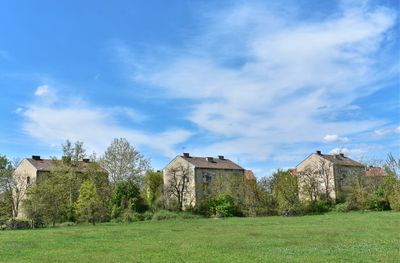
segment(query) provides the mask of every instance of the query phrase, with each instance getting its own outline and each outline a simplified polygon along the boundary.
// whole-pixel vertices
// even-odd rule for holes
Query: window
[[[207,174],[208,175],[203,175],[203,182],[206,183],[210,183],[212,179],[212,177],[211,176]]]
[[[29,186],[30,182],[30,177],[28,176],[26,180],[27,180],[27,183]]]

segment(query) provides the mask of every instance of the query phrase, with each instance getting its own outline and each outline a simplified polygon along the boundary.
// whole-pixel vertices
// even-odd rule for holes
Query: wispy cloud
[[[24,117],[23,127],[26,133],[32,137],[50,146],[54,145],[58,145],[67,139],[84,141],[90,151],[95,151],[101,155],[114,137],[122,137],[126,138],[138,147],[147,147],[158,151],[167,156],[174,155],[174,146],[187,139],[192,134],[184,129],[174,129],[157,132],[146,132],[126,124],[126,122],[121,123],[117,120],[123,115],[130,119],[132,123],[144,121],[145,117],[141,117],[139,112],[133,109],[124,107],[115,107],[107,108],[90,105],[82,98],[73,97],[63,94],[63,101],[58,100],[51,103],[44,104],[40,101],[34,101],[27,105],[25,109],[19,111]],[[44,96],[48,94],[57,94],[55,89],[45,85],[38,87],[35,93],[38,96]]]
[[[135,81],[145,83],[156,88],[164,97],[190,99],[191,109],[185,117],[198,127],[199,133],[206,132],[215,138],[210,144],[193,146],[195,152],[227,153],[252,160],[265,160],[283,149],[287,151],[308,143],[317,143],[328,134],[328,141],[347,141],[351,135],[372,130],[384,124],[385,120],[359,120],[347,119],[329,120],[326,115],[333,114],[345,108],[354,110],[354,100],[362,96],[367,96],[382,87],[376,83],[388,77],[388,71],[382,69],[380,59],[391,54],[381,52],[380,48],[389,38],[396,16],[395,11],[380,7],[371,9],[366,5],[344,5],[334,13],[322,19],[298,21],[291,12],[286,12],[246,1],[222,12],[208,14],[209,22],[205,23],[203,35],[190,41],[180,54],[157,63],[153,57],[131,61],[130,57],[137,57],[134,50],[123,47],[124,63],[135,65],[131,76]],[[341,134],[347,137],[340,137],[334,134]]]
[[[349,140],[349,138],[345,137],[341,137],[337,135],[333,134],[334,135],[327,135],[324,137],[324,141],[328,143],[335,142],[348,142]]]

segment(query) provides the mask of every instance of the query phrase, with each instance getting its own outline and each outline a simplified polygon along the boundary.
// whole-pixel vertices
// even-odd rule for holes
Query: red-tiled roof
[[[36,159],[27,158],[28,161],[39,171],[49,172],[53,170],[51,169],[54,169],[56,165],[61,163],[62,162],[61,160],[43,159],[38,160]],[[86,172],[88,169],[91,163],[89,162],[87,162],[79,161],[77,167],[77,171],[82,172]]]
[[[335,164],[347,166],[364,167],[366,166],[362,164],[347,157],[343,155],[338,154],[336,155],[320,154],[321,157]]]
[[[372,177],[375,176],[383,176],[383,177],[388,175],[386,171],[380,167],[368,167],[367,166],[365,175],[368,176]]]
[[[191,157],[184,156],[180,156],[183,158],[193,165],[198,168],[221,169],[232,170],[243,170],[245,169],[230,160],[228,159],[224,159],[214,158],[211,160],[213,161],[206,159],[210,157],[195,157],[189,156]]]
[[[257,180],[252,170],[245,170],[245,177],[247,180],[251,180],[255,181]]]

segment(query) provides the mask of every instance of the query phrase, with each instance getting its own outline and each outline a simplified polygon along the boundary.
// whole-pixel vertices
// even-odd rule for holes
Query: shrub
[[[132,222],[142,221],[143,220],[143,216],[140,213],[134,212],[125,211],[122,218],[122,221],[127,223]]]
[[[143,213],[142,216],[143,220],[151,220],[154,214],[152,211],[147,211]]]
[[[74,226],[77,224],[75,222],[71,222],[67,221],[69,222],[64,222],[57,225],[58,226],[63,227],[67,227]]]
[[[15,220],[11,219],[7,221],[5,225],[5,229],[13,230],[18,229],[28,229],[32,228],[31,225],[31,223],[27,220],[13,219]]]
[[[175,219],[179,218],[179,214],[178,213],[165,210],[160,210],[153,214],[152,220],[158,221],[170,219]]]
[[[196,210],[197,213],[204,215],[208,217],[230,217],[239,214],[233,197],[229,195],[217,195],[219,196],[211,197],[206,199],[202,202],[201,203]]]
[[[322,200],[318,200],[316,201],[307,203],[304,208],[304,212],[307,214],[313,214],[323,213],[327,212],[331,210],[332,205],[330,202]]]
[[[348,209],[348,204],[346,203],[338,203],[340,204],[336,204],[334,210],[337,212],[346,212],[350,211]]]
[[[180,205],[177,199],[175,198],[170,198],[168,201],[167,205],[167,209],[170,211],[180,211]]]

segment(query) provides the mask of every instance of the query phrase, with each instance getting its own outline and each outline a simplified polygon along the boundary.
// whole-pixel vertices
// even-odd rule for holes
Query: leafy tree
[[[94,226],[97,220],[98,221],[100,217],[100,213],[101,201],[99,196],[97,192],[95,184],[90,180],[86,180],[81,186],[79,192],[79,196],[78,200],[76,204],[77,209],[77,213],[81,220],[91,222]]]
[[[149,160],[145,159],[126,139],[122,138],[116,138],[107,149],[104,155],[101,159],[102,166],[108,171],[112,184],[115,185],[118,181],[125,180],[131,180],[135,181],[138,185],[142,186],[142,180],[145,172],[150,169],[150,164]]]
[[[71,142],[72,141],[66,140],[66,141],[63,145],[62,143],[63,152],[63,156],[66,157],[67,157],[76,164],[79,161],[86,157],[86,151],[83,146],[84,143],[79,141],[76,141],[73,146]]]
[[[116,186],[115,186],[111,201],[113,208],[112,217],[115,218],[121,216],[124,211],[133,212],[144,212],[147,208],[141,194],[140,190],[138,186],[135,181],[130,180],[125,181],[121,181],[117,182]]]
[[[289,171],[279,170],[272,175],[272,189],[274,197],[277,201],[278,209],[279,213],[283,215],[293,215],[299,213],[300,204],[298,194],[298,184],[297,177],[292,175]]]
[[[163,176],[162,172],[149,170],[149,171],[146,172],[144,179],[144,193],[147,204],[151,207],[152,207],[156,206],[157,202],[162,198],[163,194]]]
[[[385,167],[388,174],[387,178],[385,178],[385,182],[384,185],[387,192],[387,198],[390,204],[391,209],[398,211],[400,211],[400,159],[396,159],[392,154],[389,154],[387,158]]]
[[[66,182],[68,179],[60,173],[50,173],[41,178],[39,183],[32,185],[28,191],[27,199],[25,202],[25,209],[29,218],[33,224],[38,221],[42,220],[46,223],[52,224],[53,226],[58,222],[65,220],[68,210],[68,192],[65,188]]]

